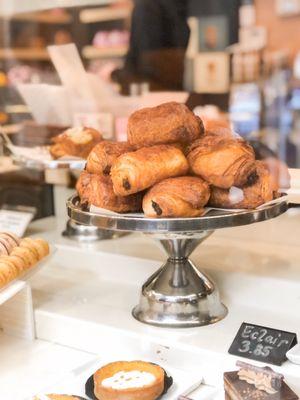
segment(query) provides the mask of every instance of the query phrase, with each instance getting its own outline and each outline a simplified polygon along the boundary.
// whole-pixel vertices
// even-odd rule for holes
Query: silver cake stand
[[[254,210],[240,211],[234,213],[222,210],[212,210],[203,217],[193,218],[169,218],[155,219],[134,215],[118,215],[100,214],[81,210],[78,196],[72,196],[67,203],[68,216],[74,221],[80,224],[116,231],[141,232],[158,240],[168,255],[167,261],[143,285],[139,303],[133,310],[132,314],[139,321],[155,326],[179,328],[184,327],[196,327],[211,324],[221,320],[227,315],[227,308],[221,303],[216,285],[192,263],[189,257],[196,247],[212,234],[213,230],[250,224],[275,218],[285,212],[288,208],[288,204],[283,201]]]

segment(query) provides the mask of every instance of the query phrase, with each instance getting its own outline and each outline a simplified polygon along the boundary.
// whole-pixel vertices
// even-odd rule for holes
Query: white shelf
[[[128,48],[127,46],[114,47],[110,48],[98,48],[94,46],[85,46],[82,51],[83,58],[90,59],[105,58],[122,57],[126,55]]]
[[[107,21],[114,20],[119,20],[125,19],[130,17],[132,8],[128,7],[103,7],[101,8],[85,9],[80,12],[80,21],[84,23],[91,23]]]
[[[65,12],[60,13],[56,13],[47,11],[43,11],[39,12],[32,12],[16,14],[11,16],[12,17],[8,16],[7,18],[18,21],[26,21],[47,24],[67,24],[71,23],[72,19],[71,15]]]
[[[0,59],[8,59],[29,60],[49,60],[50,58],[48,53],[46,49],[42,48],[1,48],[0,51]]]

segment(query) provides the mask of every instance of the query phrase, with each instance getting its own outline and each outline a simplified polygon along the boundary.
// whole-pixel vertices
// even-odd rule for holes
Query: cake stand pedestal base
[[[203,273],[199,271],[193,263],[188,258],[195,248],[209,236],[213,231],[204,231],[197,233],[196,237],[187,238],[176,234],[171,234],[164,237],[157,237],[160,243],[169,257],[163,266],[151,276],[143,286],[139,305],[135,307],[132,313],[134,317],[141,322],[152,325],[163,327],[178,328],[203,326],[211,324],[221,320],[227,315],[227,308],[220,302],[218,290],[214,283]]]

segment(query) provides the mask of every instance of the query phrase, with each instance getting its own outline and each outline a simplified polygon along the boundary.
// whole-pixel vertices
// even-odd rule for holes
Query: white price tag
[[[0,210],[0,231],[6,231],[11,232],[21,237],[23,236],[29,224],[33,217],[33,214],[28,212],[24,212],[5,210]]]

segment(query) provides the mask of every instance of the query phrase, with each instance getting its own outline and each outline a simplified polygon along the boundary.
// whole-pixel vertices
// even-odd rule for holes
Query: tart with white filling
[[[102,400],[154,400],[161,396],[164,391],[164,370],[157,365],[141,361],[121,361],[108,364],[98,370],[94,375],[94,393],[97,399]]]

